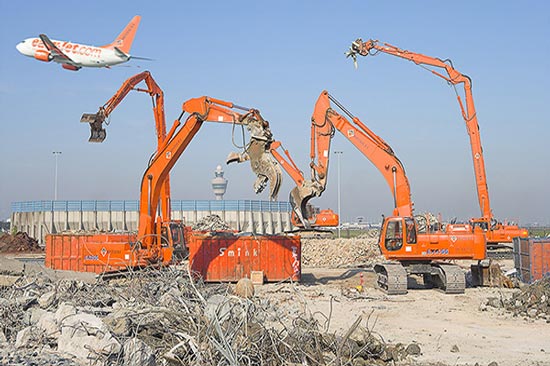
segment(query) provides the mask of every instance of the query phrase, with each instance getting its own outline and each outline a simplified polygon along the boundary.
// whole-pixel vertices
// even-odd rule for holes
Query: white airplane
[[[28,38],[16,45],[16,49],[22,54],[44,62],[48,62],[53,61],[61,64],[64,69],[76,71],[83,67],[108,67],[129,61],[131,59],[141,59],[150,60],[150,59],[131,56],[129,52],[141,19],[141,16],[135,16],[111,44],[99,47],[86,45],[64,41],[51,40],[44,34],[40,34],[38,38]]]

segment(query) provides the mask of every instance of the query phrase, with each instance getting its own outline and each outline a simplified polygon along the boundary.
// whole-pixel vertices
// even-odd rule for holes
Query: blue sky
[[[309,123],[315,100],[325,88],[390,144],[406,168],[417,212],[440,212],[444,218],[458,217],[465,219],[479,215],[469,143],[453,89],[442,80],[407,61],[386,55],[359,59],[358,70],[343,56],[353,39],[375,39],[430,56],[452,59],[457,70],[471,77],[484,150],[491,202],[496,218],[518,220],[522,223],[550,223],[550,118],[546,109],[550,100],[550,4],[546,1],[464,1],[457,3],[434,1],[296,1],[122,2],[92,1],[70,6],[65,2],[0,1],[0,132],[0,218],[8,218],[12,201],[54,199],[54,151],[63,151],[59,161],[59,199],[137,199],[142,173],[156,144],[149,98],[141,93],[130,94],[113,114],[104,144],[88,144],[89,126],[78,123],[83,112],[94,113],[129,76],[148,69],[165,92],[168,126],[179,115],[183,101],[203,94],[259,109],[270,122],[276,138],[281,140],[308,177]],[[132,48],[132,54],[156,59],[152,62],[134,60],[121,67],[70,72],[55,64],[40,62],[19,54],[14,47],[19,41],[45,32],[51,38],[96,45],[109,44],[135,14],[143,17]],[[360,215],[373,222],[392,211],[392,196],[379,172],[339,133],[333,140],[333,150],[344,151],[341,162],[343,220],[350,220]],[[222,164],[232,147],[230,126],[206,123],[171,173],[173,199],[213,199],[209,183],[216,165]],[[229,183],[226,199],[267,199],[266,193],[256,197],[252,190],[254,177],[247,166],[224,166]],[[326,193],[313,204],[337,209],[337,158],[332,159]],[[287,175],[279,199],[285,199],[293,184]]]

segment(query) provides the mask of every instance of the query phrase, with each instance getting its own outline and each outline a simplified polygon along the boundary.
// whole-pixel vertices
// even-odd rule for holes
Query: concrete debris
[[[235,287],[235,294],[243,298],[252,298],[254,295],[254,286],[251,280],[247,278],[241,278],[237,283]]]
[[[263,364],[268,365],[291,364],[331,364],[349,365],[368,364],[385,365],[419,353],[419,347],[386,344],[383,340],[361,325],[364,320],[361,316],[345,335],[327,332],[328,327],[315,319],[309,310],[301,305],[292,313],[282,309],[278,301],[254,296],[246,289],[244,297],[233,296],[230,285],[210,285],[194,282],[189,271],[171,267],[130,272],[121,278],[98,280],[93,284],[72,280],[26,275],[12,286],[0,288],[0,298],[5,306],[0,307],[0,343],[6,337],[0,351],[0,364],[19,365],[151,365],[162,364],[166,365],[189,364],[200,366],[213,365]]]
[[[0,253],[42,253],[43,250],[38,243],[38,241],[28,236],[28,234],[24,232],[17,232],[15,235],[7,234],[0,236]]]
[[[196,231],[227,231],[232,230],[230,226],[225,222],[223,221],[221,217],[215,214],[206,216],[193,225],[192,229]]]
[[[341,268],[348,267],[367,266],[385,260],[378,247],[377,230],[374,230],[365,235],[355,238],[345,239],[341,238],[327,239],[302,239],[302,263],[304,266],[313,267]]]
[[[151,348],[147,344],[137,338],[127,339],[123,347],[123,349],[124,359],[123,357],[124,366],[156,366],[156,361],[155,356]]]
[[[546,277],[520,289],[522,290],[515,294],[509,299],[503,301],[504,308],[513,313],[514,316],[520,316],[529,318],[546,320],[547,323],[550,323],[550,277]]]
[[[56,299],[56,295],[55,291],[49,291],[38,298],[38,304],[39,304],[41,308],[46,309],[53,305]]]

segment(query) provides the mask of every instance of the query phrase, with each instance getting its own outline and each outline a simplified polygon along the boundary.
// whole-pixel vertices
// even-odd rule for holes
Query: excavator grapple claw
[[[273,159],[267,147],[268,142],[266,141],[253,138],[249,144],[246,152],[242,153],[231,152],[226,159],[226,164],[235,163],[242,163],[246,161],[250,161],[251,167],[257,178],[254,184],[254,190],[257,194],[263,192],[269,181],[270,187],[270,192],[269,194],[270,200],[276,200],[282,181],[282,171],[278,164]]]
[[[307,218],[310,216],[307,211],[308,209],[307,205],[310,199],[314,197],[319,197],[324,189],[317,182],[309,181],[305,181],[302,186],[297,186],[291,190],[289,197],[290,204],[295,214],[306,229],[311,229],[311,222],[309,222]]]
[[[248,154],[244,153],[241,153],[231,152],[226,159],[226,164],[228,165],[232,163],[241,163],[246,161],[250,159],[249,158]]]
[[[89,142],[100,143],[104,141],[106,137],[106,130],[102,128],[98,129],[94,129],[93,125],[91,125],[91,135],[89,139]]]
[[[105,119],[105,116],[101,111],[95,114],[88,114],[86,113],[82,115],[80,122],[85,123],[90,123],[91,133],[89,140],[89,142],[94,142],[99,143],[104,141],[106,137],[106,131],[103,127],[103,123]]]
[[[253,115],[248,115],[243,122],[250,134],[250,141],[243,153],[232,152],[228,156],[225,163],[229,164],[234,162],[241,163],[250,160],[251,167],[257,178],[254,184],[254,190],[256,194],[262,192],[269,183],[270,187],[269,198],[275,202],[282,182],[282,171],[279,165],[274,159],[270,152],[270,146],[273,141],[272,134],[269,128],[269,123],[260,117],[258,113]]]

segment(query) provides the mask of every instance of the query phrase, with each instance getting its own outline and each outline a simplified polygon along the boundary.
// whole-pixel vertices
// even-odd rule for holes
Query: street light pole
[[[55,202],[57,200],[58,182],[58,157],[63,153],[60,151],[55,151],[51,153],[54,155],[55,159],[55,168],[54,187],[54,198]]]
[[[341,211],[341,184],[340,163],[340,158],[343,153],[343,151],[334,151],[338,158],[337,162],[338,162],[338,214],[339,218],[338,233],[338,238],[342,237],[341,236],[341,224],[342,220]]]

